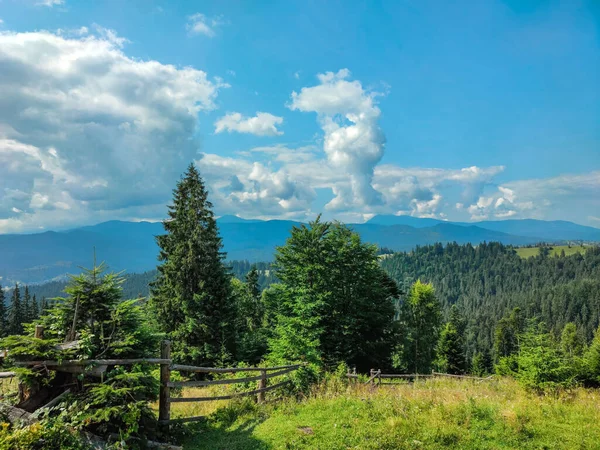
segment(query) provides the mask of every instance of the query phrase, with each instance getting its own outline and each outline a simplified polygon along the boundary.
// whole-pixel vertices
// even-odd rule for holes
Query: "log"
[[[262,389],[258,389],[230,395],[210,397],[181,398],[172,398],[168,401],[171,403],[192,402],[212,401],[221,400],[225,400],[254,395],[260,394],[258,393],[263,392],[267,392],[274,389],[281,387],[289,383],[291,381],[287,380]]]
[[[71,393],[71,389],[67,389],[62,393],[43,406],[37,410],[36,409],[36,413],[42,409],[49,409],[55,406],[60,403],[60,401],[66,397],[67,395]]]
[[[435,376],[447,377],[463,379],[484,380],[489,380],[493,379],[493,376],[485,377],[480,377],[463,375],[449,374],[444,373],[432,372],[432,375]]]
[[[0,372],[0,378],[11,378],[16,376],[16,373],[14,372]]]
[[[0,404],[0,414],[5,415],[8,419],[11,424],[23,423],[27,425],[34,423],[37,421],[32,415],[31,413],[20,408],[11,405],[5,404]]]

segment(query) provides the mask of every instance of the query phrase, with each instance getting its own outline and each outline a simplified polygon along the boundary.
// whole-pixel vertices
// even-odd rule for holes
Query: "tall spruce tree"
[[[6,336],[7,332],[7,309],[5,301],[6,301],[5,294],[3,287],[0,284],[0,337]]]
[[[180,362],[208,365],[220,364],[235,356],[235,306],[231,290],[231,276],[224,264],[225,254],[222,250],[222,243],[204,182],[192,163],[184,176],[177,184],[173,197],[173,204],[168,206],[168,219],[162,222],[166,233],[155,238],[160,249],[157,280],[152,285],[151,303],[162,331],[167,332],[172,340],[173,357]]]
[[[14,288],[12,292],[11,299],[11,303],[8,312],[8,334],[14,335],[17,334],[21,334],[23,330],[22,324],[24,320],[23,310],[19,285],[17,283]]]
[[[30,313],[31,321],[38,319],[40,315],[39,307],[37,299],[35,293],[32,298],[31,304],[30,307]]]
[[[24,293],[22,301],[23,321],[23,322],[28,323],[32,321],[34,317],[31,317],[31,296],[30,294],[28,285],[25,285]]]

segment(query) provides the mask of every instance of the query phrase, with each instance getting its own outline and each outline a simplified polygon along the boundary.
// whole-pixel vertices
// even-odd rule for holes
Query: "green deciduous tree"
[[[395,366],[400,369],[411,371],[415,373],[427,373],[431,371],[432,364],[436,356],[436,347],[439,337],[441,318],[441,308],[432,285],[423,283],[418,279],[411,287],[407,297],[401,306],[400,315],[400,324],[402,328],[403,337],[397,350],[397,356],[395,360]]]
[[[235,305],[231,290],[231,277],[224,264],[225,255],[222,251],[222,244],[204,183],[193,163],[177,185],[173,195],[173,203],[168,208],[168,219],[163,223],[166,234],[156,237],[160,249],[157,281],[152,284],[152,293],[150,301],[162,330],[168,333],[172,340],[173,356],[177,361],[202,365],[221,364],[235,355],[236,336],[235,329]]]
[[[276,325],[273,337],[270,341],[271,356],[277,359],[294,360],[304,356],[328,367],[335,367],[341,362],[356,366],[360,369],[367,369],[374,364],[386,365],[394,337],[394,299],[399,293],[397,286],[379,266],[376,247],[363,243],[358,235],[347,227],[338,223],[323,222],[318,218],[307,226],[294,227],[285,245],[277,249],[274,268],[281,284],[271,287],[266,295],[268,304],[275,309]]]

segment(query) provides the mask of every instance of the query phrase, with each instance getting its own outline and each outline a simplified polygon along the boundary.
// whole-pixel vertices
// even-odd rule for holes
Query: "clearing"
[[[550,256],[559,256],[562,250],[564,250],[566,257],[577,253],[584,254],[587,248],[584,246],[570,246],[565,245],[561,246],[550,246]],[[522,258],[527,258],[539,255],[539,247],[533,247],[530,248],[526,247],[520,247],[515,249],[518,255]]]

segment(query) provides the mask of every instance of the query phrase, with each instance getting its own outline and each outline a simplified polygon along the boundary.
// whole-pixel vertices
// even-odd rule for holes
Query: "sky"
[[[360,223],[380,213],[465,221],[531,218],[570,221],[600,228],[600,4],[597,0],[359,1],[304,1],[0,0],[0,233],[16,233],[73,227],[111,220],[162,220],[177,181],[190,163],[196,164],[207,184],[216,215],[234,214],[245,218],[309,220],[321,212],[325,218]]]

